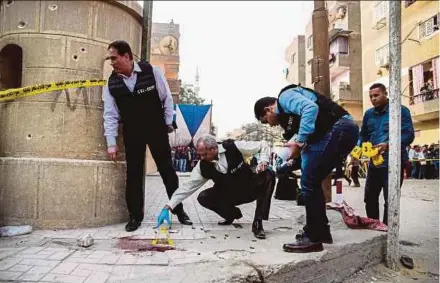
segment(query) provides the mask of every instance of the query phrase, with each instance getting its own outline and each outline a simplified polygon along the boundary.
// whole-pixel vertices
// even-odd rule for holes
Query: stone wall
[[[0,224],[32,224],[38,227],[65,227],[98,225],[120,221],[126,218],[124,192],[125,164],[115,165],[107,161],[102,115],[103,107],[101,87],[88,88],[83,94],[78,94],[76,89],[70,89],[69,94],[54,92],[7,102],[0,103]],[[104,59],[109,42],[120,39],[125,40],[131,45],[134,55],[139,58],[142,30],[139,4],[128,1],[2,1],[0,15],[0,50],[11,44],[22,50],[22,86],[76,79],[108,79],[108,66],[104,69]],[[121,154],[120,160],[125,160]]]

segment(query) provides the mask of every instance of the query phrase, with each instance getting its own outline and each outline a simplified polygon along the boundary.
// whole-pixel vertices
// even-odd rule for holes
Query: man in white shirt
[[[197,199],[202,206],[215,212],[226,220],[218,225],[231,225],[234,220],[242,217],[241,210],[236,206],[246,203],[257,201],[252,231],[257,238],[264,239],[265,233],[262,224],[262,220],[268,220],[272,195],[275,183],[275,177],[273,172],[267,170],[270,152],[270,148],[265,141],[253,142],[226,140],[219,145],[214,137],[210,135],[204,135],[197,140],[196,145],[197,152],[201,159],[194,168],[188,181],[174,193],[171,199],[162,210],[158,218],[158,227],[166,220],[170,224],[169,211],[199,189],[209,180],[214,180],[214,186],[201,192]],[[260,162],[257,167],[257,173],[253,173],[250,167],[244,160],[243,155],[250,156],[260,152]]]
[[[146,62],[134,62],[132,52],[128,43],[124,41],[115,41],[108,46],[108,57],[114,70],[109,78],[104,90],[104,134],[107,140],[108,154],[111,160],[116,161],[118,149],[116,142],[119,123],[123,123],[123,136],[127,167],[126,198],[130,219],[125,228],[128,232],[134,231],[140,226],[144,216],[144,173],[146,145],[148,144],[153,158],[166,188],[169,199],[178,187],[178,178],[172,164],[171,151],[169,143],[168,134],[174,130],[172,126],[173,116],[173,105],[171,93],[165,77],[159,69]],[[182,224],[191,225],[191,221],[181,205],[174,208],[173,213],[177,214],[179,220]]]

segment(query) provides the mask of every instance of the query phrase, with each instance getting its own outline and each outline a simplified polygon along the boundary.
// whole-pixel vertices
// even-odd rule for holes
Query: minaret
[[[196,68],[195,83],[194,91],[197,96],[199,95],[199,89],[200,91],[199,82],[199,74],[198,65]]]

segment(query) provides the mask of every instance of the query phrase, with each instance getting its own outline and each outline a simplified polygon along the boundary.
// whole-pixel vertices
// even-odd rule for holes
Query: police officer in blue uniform
[[[359,134],[359,129],[349,114],[340,106],[326,97],[310,89],[296,85],[290,85],[281,90],[278,99],[274,97],[265,97],[260,99],[255,103],[254,110],[256,118],[263,123],[267,123],[271,126],[280,125],[285,131],[284,136],[289,142],[285,145],[291,149],[290,157],[295,158],[301,155],[301,168],[302,172],[301,181],[301,194],[304,199],[306,211],[306,224],[303,232],[298,234],[294,242],[284,244],[283,249],[287,252],[314,252],[323,250],[323,243],[333,243],[327,217],[324,197],[321,183],[343,159],[349,154],[356,144]]]

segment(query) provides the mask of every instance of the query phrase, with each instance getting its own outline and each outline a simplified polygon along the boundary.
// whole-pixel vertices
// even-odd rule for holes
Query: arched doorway
[[[13,44],[7,44],[0,52],[0,90],[15,88],[20,88],[22,85],[22,70],[23,54],[22,49],[20,46]]]

